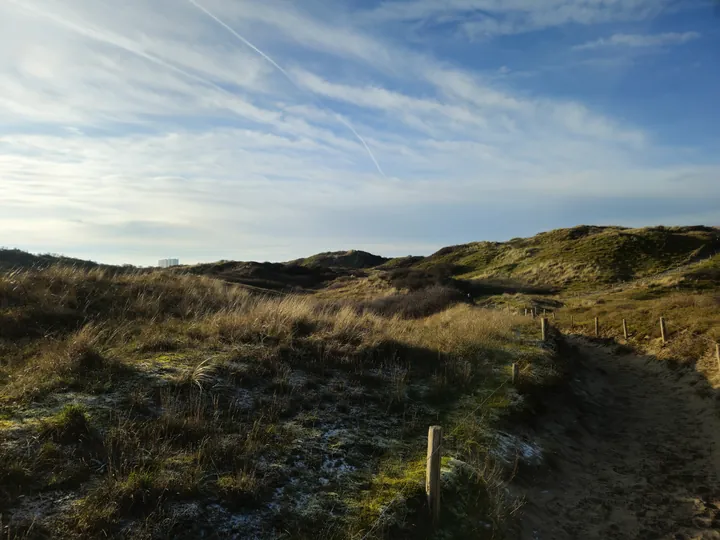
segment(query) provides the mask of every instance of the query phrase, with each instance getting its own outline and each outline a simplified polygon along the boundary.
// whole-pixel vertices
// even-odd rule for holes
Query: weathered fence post
[[[512,376],[511,380],[513,385],[516,385],[519,377],[519,369],[517,363],[513,363],[512,366]]]
[[[430,426],[428,434],[427,460],[426,479],[426,490],[428,505],[431,515],[433,524],[438,524],[440,513],[440,480],[442,432],[441,426]]]
[[[662,342],[664,345],[666,342],[666,325],[664,317],[660,317],[660,326]]]
[[[624,338],[627,342],[628,338],[628,330],[627,326],[626,319],[623,319],[622,321]]]
[[[544,317],[541,320],[541,327],[542,341],[545,342],[547,341],[548,327],[548,319]]]
[[[599,318],[597,317],[596,316],[594,320],[595,324],[595,336],[598,337],[599,337],[600,333]]]

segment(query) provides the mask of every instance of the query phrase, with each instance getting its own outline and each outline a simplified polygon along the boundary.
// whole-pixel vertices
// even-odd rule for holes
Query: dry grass
[[[61,486],[72,494],[64,505],[43,509],[35,532],[64,537],[195,538],[212,530],[221,536],[318,538],[346,538],[355,534],[385,537],[391,529],[371,527],[386,496],[399,500],[393,482],[372,478],[388,459],[400,460],[398,475],[412,478],[427,425],[442,419],[455,430],[446,443],[452,455],[482,465],[490,423],[509,403],[505,388],[510,362],[547,358],[531,339],[524,343],[527,320],[504,313],[458,305],[422,319],[383,315],[355,304],[339,305],[308,296],[262,297],[211,279],[157,272],[118,275],[53,267],[41,272],[15,272],[0,279],[0,351],[5,352],[0,369],[0,424],[11,443],[0,447],[0,500],[13,511],[15,530],[23,531],[24,508]],[[425,531],[416,528],[422,509],[408,492],[396,515],[406,517],[392,532],[420,539]],[[478,521],[482,508],[469,504],[466,519]],[[474,476],[474,487],[485,490],[483,476]]]
[[[560,323],[567,328],[571,314],[575,321],[574,331],[594,335],[594,318],[599,317],[602,337],[611,337],[624,344],[622,320],[626,318],[629,330],[628,344],[659,358],[698,366],[716,386],[720,385],[716,362],[711,360],[714,355],[715,343],[720,342],[720,292],[711,289],[703,292],[680,292],[674,287],[664,287],[656,283],[650,286],[640,287],[618,292],[610,292],[569,299],[566,307],[558,313]],[[660,317],[665,317],[668,334],[667,344],[662,344],[659,321]]]
[[[453,275],[463,278],[514,278],[534,284],[550,284],[569,290],[593,290],[614,283],[623,282],[654,275],[711,255],[720,247],[720,239],[717,228],[703,227],[658,227],[638,229],[582,226],[569,229],[560,229],[539,234],[531,238],[515,239],[503,243],[481,242],[443,248],[433,255],[418,262],[414,267],[431,270],[439,266],[453,266]]]
[[[360,276],[344,276],[336,279],[326,287],[316,292],[314,296],[319,299],[328,300],[346,300],[363,301],[391,295],[399,292],[396,288],[392,287],[383,276],[383,272],[373,271],[369,271],[368,277]]]

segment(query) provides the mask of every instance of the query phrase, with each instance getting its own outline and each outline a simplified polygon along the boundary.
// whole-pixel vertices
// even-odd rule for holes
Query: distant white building
[[[179,264],[179,259],[163,259],[159,260],[158,265],[161,268],[168,268],[176,266],[180,265]]]

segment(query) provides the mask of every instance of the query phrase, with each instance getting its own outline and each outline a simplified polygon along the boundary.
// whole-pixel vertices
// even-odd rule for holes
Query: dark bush
[[[452,277],[455,272],[455,267],[452,265],[443,265],[434,266],[428,269],[399,268],[391,271],[387,274],[387,278],[391,285],[397,288],[407,289],[411,291],[415,291],[435,286],[446,286],[451,285],[454,281]]]
[[[466,297],[458,290],[450,287],[434,286],[424,289],[415,291],[408,294],[400,294],[372,300],[361,304],[359,309],[373,312],[385,316],[399,315],[405,318],[418,318],[425,317],[444,310],[454,304],[464,301]]]

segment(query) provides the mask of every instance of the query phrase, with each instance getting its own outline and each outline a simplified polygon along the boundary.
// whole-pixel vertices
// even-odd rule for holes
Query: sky
[[[172,0],[1,0],[0,5],[0,246],[63,254],[110,263],[155,264],[159,258],[176,257],[185,263],[225,259],[282,261],[330,250],[361,249],[388,256],[431,253],[443,246],[482,240],[502,240],[580,224],[657,225],[720,224],[720,4],[709,0]]]

